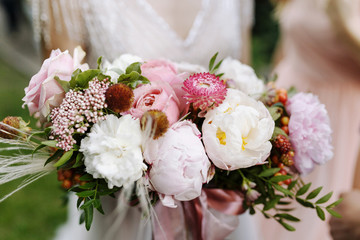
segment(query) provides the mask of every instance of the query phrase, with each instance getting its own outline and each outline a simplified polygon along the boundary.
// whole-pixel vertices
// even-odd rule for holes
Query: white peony
[[[221,77],[226,80],[227,78],[229,87],[234,88],[240,90],[249,95],[255,98],[259,98],[264,91],[265,91],[265,87],[264,82],[257,77],[254,71],[250,66],[243,64],[239,61],[235,59],[229,57],[224,59],[220,67],[217,72],[225,74]]]
[[[92,174],[94,178],[104,178],[108,183],[109,188],[113,188],[113,186],[121,187],[121,186],[130,184],[142,177],[144,171],[148,167],[144,164],[141,150],[142,136],[139,120],[134,118],[130,115],[126,115],[118,119],[115,115],[108,115],[106,120],[97,123],[91,128],[91,132],[81,142],[80,150],[84,155],[85,159],[84,163],[86,167],[86,172]]]
[[[262,102],[257,101],[238,90],[232,89],[228,89],[226,98],[220,106],[209,111],[205,116],[205,120],[202,127],[203,136],[203,140],[207,154],[214,164],[221,169],[232,170],[249,167],[254,165],[263,163],[266,160],[270,153],[272,145],[269,141],[273,133],[275,124],[270,114]]]
[[[116,59],[111,63],[109,61],[105,61],[103,67],[105,70],[105,74],[110,76],[112,82],[117,83],[117,80],[121,73],[125,73],[126,68],[133,63],[138,62],[143,62],[143,60],[139,57],[135,55],[127,54],[122,54],[121,56]]]

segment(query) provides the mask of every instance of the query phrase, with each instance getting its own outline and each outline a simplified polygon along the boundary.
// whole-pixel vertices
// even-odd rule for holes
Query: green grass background
[[[60,188],[60,184],[56,179],[56,174],[51,174],[41,179],[16,193],[12,196],[0,204],[0,240],[47,240],[53,237],[58,226],[66,220],[66,208],[63,204],[63,192]],[[261,76],[268,72],[270,61],[277,41],[278,31],[277,25],[272,16],[272,7],[270,3],[266,1],[257,1],[255,12],[256,15],[252,41],[252,60],[254,68]],[[0,55],[0,120],[9,115],[16,116],[22,116],[25,120],[29,120],[28,114],[27,110],[21,108],[24,89],[28,84],[30,77],[20,73],[3,61]],[[1,197],[15,188],[22,181],[16,181],[6,185],[0,186]]]

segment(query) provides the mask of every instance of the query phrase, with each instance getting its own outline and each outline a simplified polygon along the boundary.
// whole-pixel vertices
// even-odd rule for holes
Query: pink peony
[[[58,49],[52,51],[50,57],[44,61],[39,72],[32,77],[30,81],[29,86],[25,88],[25,97],[23,98],[24,104],[28,106],[30,114],[40,118],[40,122],[44,122],[51,109],[60,105],[64,97],[65,93],[63,89],[54,78],[56,76],[65,81],[70,81],[73,71],[80,67],[83,70],[89,69],[87,65],[88,64],[80,65],[81,60],[86,56],[81,47],[74,49],[74,58],[72,58],[68,51],[62,52]]]
[[[160,83],[155,82],[150,84],[143,85],[139,87],[134,90],[134,101],[131,109],[125,113],[130,113],[133,117],[140,118],[147,110],[157,110],[161,111],[165,113],[168,119],[170,125],[176,122],[179,118],[180,113],[179,106],[179,101],[174,91],[169,84],[164,82]]]
[[[186,72],[179,73],[175,65],[171,62],[164,60],[151,60],[141,65],[142,75],[146,77],[153,83],[157,83],[161,84],[166,83],[170,85],[177,97],[179,101],[180,113],[183,114],[188,111],[188,105],[183,97],[185,95],[185,91],[182,88],[184,80],[190,75]]]
[[[174,124],[165,134],[165,135],[157,140],[150,140],[145,144],[144,151],[144,157],[146,162],[151,165],[148,177],[152,188],[157,191],[164,206],[171,207],[176,207],[174,199],[181,201],[188,201],[200,196],[203,183],[207,180],[208,171],[210,164],[200,139],[200,133],[195,124],[188,121],[184,121]]]
[[[330,125],[329,117],[324,105],[320,103],[317,96],[309,93],[299,93],[288,100],[287,109],[290,115],[289,128],[289,134],[291,142],[295,150],[295,158],[294,160],[295,166],[299,172],[305,174],[310,173],[313,169],[315,164],[323,164],[332,158],[333,155],[331,141],[331,135],[332,131]]]

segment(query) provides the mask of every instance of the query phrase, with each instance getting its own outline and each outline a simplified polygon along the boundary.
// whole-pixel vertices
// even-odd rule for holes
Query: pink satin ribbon
[[[201,196],[191,201],[181,202],[177,202],[178,208],[171,208],[165,207],[160,203],[157,204],[155,208],[157,219],[154,220],[154,239],[159,240],[167,239],[170,240],[197,239],[206,240],[218,240],[223,239],[236,229],[238,222],[238,215],[244,212],[242,204],[243,202],[243,194],[239,191],[216,189],[203,189]]]

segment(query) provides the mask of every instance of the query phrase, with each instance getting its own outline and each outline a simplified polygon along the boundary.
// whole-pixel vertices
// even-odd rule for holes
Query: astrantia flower
[[[331,129],[328,115],[324,105],[319,102],[317,96],[309,93],[299,93],[288,100],[287,109],[290,115],[289,128],[290,139],[295,151],[295,157],[294,159],[297,170],[301,173],[306,174],[312,171],[315,164],[323,164],[332,158],[333,155],[331,141]]]
[[[115,186],[119,187],[130,184],[142,177],[143,172],[148,167],[143,163],[142,150],[141,152],[142,134],[140,128],[140,124],[138,119],[134,119],[130,114],[119,118],[113,115],[108,115],[107,119],[96,124],[91,128],[91,132],[81,142],[80,152],[83,152],[85,158],[84,163],[86,167],[86,172],[92,174],[94,178],[104,178],[108,183],[109,188]]]
[[[205,116],[205,120],[202,126],[203,140],[207,154],[214,164],[219,168],[227,170],[232,170],[250,167],[254,165],[263,163],[269,155],[271,148],[270,139],[274,130],[274,122],[270,114],[262,102],[257,101],[240,91],[233,89],[228,89],[226,98],[221,105],[207,112]]]
[[[196,109],[205,110],[213,106],[217,106],[222,103],[225,97],[227,91],[225,83],[213,74],[207,73],[197,73],[192,75],[184,81],[183,86],[183,90],[187,93],[183,96],[188,102],[193,103],[193,107]]]

